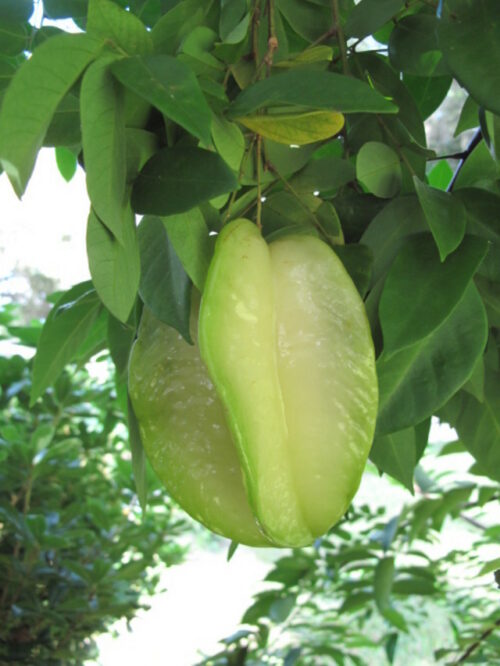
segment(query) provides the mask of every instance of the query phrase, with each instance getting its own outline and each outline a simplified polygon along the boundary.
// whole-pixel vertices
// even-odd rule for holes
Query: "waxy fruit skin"
[[[178,334],[145,311],[130,363],[130,393],[147,456],[172,496],[190,514],[215,532],[247,545],[300,547],[312,543],[343,516],[358,487],[373,437],[377,411],[378,394],[373,344],[362,300],[338,257],[324,242],[313,236],[285,236],[268,245],[255,225],[242,218],[227,225],[219,235],[203,293],[199,315],[198,338],[194,346],[187,345]]]

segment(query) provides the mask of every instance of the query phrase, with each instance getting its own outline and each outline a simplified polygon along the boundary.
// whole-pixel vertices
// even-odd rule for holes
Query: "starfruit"
[[[186,343],[179,334],[145,310],[130,362],[129,390],[146,452],[153,468],[174,499],[191,515],[212,530],[241,543],[257,546],[305,546],[321,536],[344,515],[359,485],[373,437],[378,397],[373,344],[362,300],[339,259],[326,243],[313,236],[283,236],[267,245],[256,226],[242,218],[227,225],[219,235],[202,296],[198,322],[194,305],[192,318],[194,346]]]

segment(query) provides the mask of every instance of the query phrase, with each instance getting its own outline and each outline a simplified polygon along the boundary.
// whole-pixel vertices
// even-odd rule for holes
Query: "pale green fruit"
[[[343,516],[358,487],[374,433],[378,398],[373,345],[363,303],[339,259],[325,243],[312,236],[288,236],[267,245],[255,225],[244,219],[230,223],[220,234],[203,293],[199,324],[199,340],[202,362],[195,347],[189,347],[176,333],[146,317],[133,353],[130,371],[131,395],[147,453],[155,469],[171,493],[186,510],[210,528],[239,542],[258,545],[304,546],[324,533]]]

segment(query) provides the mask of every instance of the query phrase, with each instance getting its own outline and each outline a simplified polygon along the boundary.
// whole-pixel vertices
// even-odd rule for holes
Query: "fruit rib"
[[[191,516],[213,531],[241,543],[253,546],[272,545],[262,534],[250,509],[243,484],[239,460],[224,415],[222,405],[200,357],[196,341],[197,307],[194,307],[192,332],[195,345],[188,345],[175,330],[156,319],[148,309],[144,309],[138,338],[134,345],[129,368],[129,387],[131,399],[139,424],[144,448],[152,467],[171,495]]]
[[[200,351],[226,410],[227,418],[240,458],[250,505],[268,537],[279,544],[301,546],[311,542],[313,537],[303,517],[297,494],[288,445],[288,434],[277,364],[276,324],[272,272],[269,249],[256,226],[247,220],[237,220],[223,230],[220,234],[205,286],[200,313],[199,330]]]

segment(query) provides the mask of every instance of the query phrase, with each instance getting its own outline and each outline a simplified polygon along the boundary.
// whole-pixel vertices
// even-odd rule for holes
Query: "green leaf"
[[[195,28],[203,24],[207,13],[212,3],[206,2],[200,2],[200,0],[182,0],[176,4],[160,18],[151,31],[155,52],[174,55],[188,34]]]
[[[331,14],[329,8],[325,5],[307,2],[300,0],[279,0],[278,5],[280,11],[295,32],[309,42],[313,42],[325,33],[325,26],[329,25],[331,21]]]
[[[346,160],[333,156],[310,160],[302,170],[291,179],[290,183],[294,190],[299,193],[327,192],[332,190],[336,190],[349,182],[355,180],[356,174],[354,166]]]
[[[125,323],[128,319],[135,301],[139,285],[140,275],[140,262],[134,216],[130,211],[124,214],[122,225],[122,242],[118,241],[109,231],[92,209],[88,218],[87,235],[87,251],[90,271],[93,283],[103,303],[116,318]]]
[[[133,182],[145,164],[158,150],[158,138],[156,134],[145,130],[127,127],[125,130],[126,137],[127,183]]]
[[[2,22],[0,25],[0,53],[1,55],[13,57],[23,52],[28,47],[28,31],[27,26],[23,23]]]
[[[12,78],[16,71],[15,67],[8,62],[0,60],[0,92],[2,92],[8,87],[10,83]],[[1,102],[1,95],[0,97],[0,104]]]
[[[403,82],[414,99],[424,121],[442,104],[447,95],[453,80],[451,76],[438,76],[430,77],[414,76],[406,73],[403,77]]]
[[[344,118],[342,114],[330,111],[310,111],[301,113],[284,113],[263,115],[259,114],[245,116],[235,118],[238,122],[254,132],[264,137],[285,145],[304,145],[321,141],[337,134],[342,128],[344,124]]]
[[[81,143],[80,108],[80,99],[75,95],[69,92],[61,101],[57,107],[43,140],[43,146],[75,146]]]
[[[494,559],[484,563],[484,564],[481,568],[478,575],[481,576],[492,572],[496,570],[496,569],[500,569],[500,558],[495,558],[497,559]]]
[[[81,118],[83,149],[88,192],[92,205],[100,219],[108,228],[119,242],[123,242],[126,180],[126,145],[123,91],[111,74],[110,66],[115,57],[108,57],[99,59],[89,67],[83,78],[81,89]]]
[[[457,125],[454,133],[454,137],[467,130],[475,128],[479,126],[479,106],[470,95],[466,99],[461,111]]]
[[[87,12],[88,0],[44,0],[43,2],[44,14],[51,19],[55,19],[72,18],[78,21],[86,18]]]
[[[500,4],[495,0],[476,0],[472,3],[464,0],[448,0],[448,11],[444,12],[439,24],[438,31],[439,44],[444,54],[447,64],[457,80],[479,104],[496,113],[500,113]]]
[[[226,558],[226,561],[229,562],[233,557],[239,545],[239,543],[231,540],[228,550]]]
[[[276,599],[271,605],[269,609],[269,616],[275,623],[283,623],[292,611],[296,603],[296,595],[292,594],[287,595],[287,596]]]
[[[358,153],[356,160],[356,176],[359,182],[363,184],[370,193],[382,198],[392,198],[401,190],[402,175],[400,159],[396,152],[384,143],[371,141],[364,144]]]
[[[135,338],[135,326],[125,325],[110,313],[108,314],[107,337],[109,349],[116,371],[117,377],[120,382],[127,382],[128,364],[131,348]]]
[[[89,283],[82,283],[61,296],[49,314],[42,330],[33,367],[33,378],[30,402],[32,406],[42,394],[46,388],[53,384],[66,365],[73,360],[81,345],[85,340],[97,317],[102,306],[96,293]]]
[[[489,251],[478,270],[479,274],[491,281],[500,281],[500,197],[483,190],[471,188],[465,188],[454,193],[464,203],[467,213],[467,231],[486,239],[489,243]]]
[[[162,218],[163,223],[167,231],[168,237],[185,270],[198,290],[202,293],[206,276],[213,252],[213,244],[209,236],[208,229],[202,214],[198,208],[193,208],[189,212]]]
[[[487,189],[491,186],[491,181],[494,181],[500,177],[500,169],[491,154],[485,142],[481,141],[474,149],[465,162],[460,171],[457,179],[454,185],[454,191],[464,188],[474,186]]]
[[[484,397],[483,402],[479,402],[476,398],[468,394],[463,394],[462,408],[454,425],[463,444],[480,465],[482,473],[497,481],[500,481],[500,384],[498,374],[488,369],[485,374]]]
[[[175,58],[167,55],[153,55],[127,58],[115,62],[112,68],[113,73],[122,84],[149,102],[164,114],[206,144],[210,143],[212,115],[210,110],[196,78],[189,66]]]
[[[384,277],[407,237],[426,230],[425,218],[415,196],[408,196],[395,199],[386,205],[373,219],[359,241],[372,249],[374,258],[372,280],[372,287]]]
[[[428,580],[425,578],[404,577],[396,580],[393,585],[392,592],[399,595],[410,596],[414,595],[423,596],[430,596],[436,594],[437,590],[432,580]]]
[[[212,138],[217,151],[224,161],[235,171],[239,171],[241,163],[245,150],[245,139],[238,125],[214,114],[212,118]]]
[[[55,148],[56,163],[59,171],[62,176],[67,182],[71,181],[77,170],[77,159],[73,151],[61,146]]]
[[[202,149],[183,146],[167,148],[159,152],[148,161],[140,173],[134,185],[132,196],[132,204],[136,212],[163,215],[169,215],[187,211],[200,203],[236,189],[238,183],[233,173],[219,155]]]
[[[219,34],[222,40],[225,41],[242,20],[247,11],[247,4],[246,0],[222,0],[219,23]]]
[[[396,113],[398,108],[365,83],[356,79],[325,71],[308,71],[298,68],[254,83],[241,92],[229,108],[229,113],[232,118],[248,115],[260,108],[281,105],[297,105],[310,109],[327,109],[345,113]]]
[[[379,29],[401,10],[404,4],[404,0],[362,0],[350,13],[347,20],[345,28],[347,36],[352,37],[362,38],[375,32]]]
[[[431,236],[427,234],[421,234],[408,239],[395,260],[386,279],[380,302],[379,312],[384,341],[384,353],[386,357],[412,345],[430,334],[440,326],[460,301],[487,249],[485,240],[472,236],[467,236],[458,249],[443,262],[439,260],[438,252]]]
[[[446,191],[453,176],[453,171],[447,161],[443,159],[437,162],[437,163],[428,174],[428,181],[430,186],[439,190]]]
[[[131,55],[146,55],[152,52],[153,48],[152,38],[141,20],[129,11],[126,11],[110,0],[89,0],[86,28],[89,35],[108,40],[122,52]]]
[[[135,415],[130,397],[127,392],[127,411],[128,421],[129,439],[132,457],[132,466],[137,495],[143,512],[145,511],[147,504],[147,488],[146,465],[146,460],[139,428],[139,424]]]
[[[138,234],[141,262],[141,279],[139,291],[143,301],[151,310],[157,319],[173,327],[185,338],[187,342],[192,343],[190,332],[190,306],[191,286],[189,278],[169,240],[165,226],[161,219],[147,216],[143,218],[138,228]]]
[[[369,247],[361,244],[351,244],[347,245],[335,245],[333,249],[342,262],[363,299],[366,294],[371,281],[373,260],[373,252]]]
[[[415,432],[414,428],[407,428],[387,435],[375,437],[370,454],[370,459],[376,464],[380,471],[386,473],[401,483],[414,495],[413,479],[413,475],[416,462],[416,453]]]
[[[379,382],[379,412],[377,424],[377,435],[388,434],[419,423],[433,414],[446,403],[451,397],[470,377],[478,359],[483,353],[487,338],[487,322],[483,304],[475,287],[471,282],[461,300],[443,323],[429,335],[412,346],[397,352],[387,359],[383,353],[376,363]]]
[[[375,572],[374,583],[374,595],[377,606],[380,612],[384,612],[390,605],[390,597],[393,584],[395,568],[394,558],[386,556],[378,562]]]
[[[14,77],[5,94],[0,111],[0,162],[19,197],[23,194],[34,167],[37,154],[51,120],[60,102],[87,66],[97,55],[101,47],[100,42],[84,34],[64,34],[50,39],[36,49],[31,58],[22,65]]]
[[[428,224],[438,248],[442,263],[450,253],[457,249],[464,237],[466,226],[466,212],[461,200],[449,193],[443,192],[428,186],[415,177],[413,178],[415,189]]]
[[[3,0],[0,4],[0,21],[13,22],[28,21],[33,11],[33,0]]]
[[[439,49],[436,33],[438,19],[433,15],[420,13],[402,18],[396,25],[391,34],[389,42],[389,56],[392,66],[397,70],[417,76],[441,76],[448,73],[447,68],[443,61],[443,55]]]

